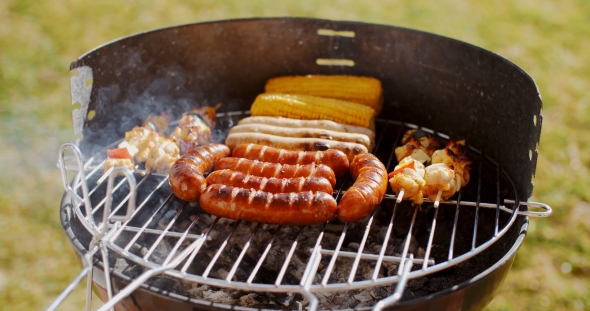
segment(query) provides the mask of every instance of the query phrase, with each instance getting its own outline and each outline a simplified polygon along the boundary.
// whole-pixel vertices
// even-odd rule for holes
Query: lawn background
[[[246,17],[295,16],[369,22],[414,28],[462,40],[496,52],[520,66],[535,79],[543,96],[544,118],[533,200],[545,202],[556,208],[554,215],[546,219],[532,219],[529,232],[506,281],[487,310],[590,310],[590,192],[586,191],[589,184],[590,106],[590,1],[556,1],[534,0],[512,1],[464,1],[454,0],[412,1],[235,1],[86,1],[68,0],[54,1],[0,0],[0,310],[40,310],[48,306],[81,269],[59,224],[58,209],[63,189],[56,164],[58,149],[63,142],[73,141],[69,83],[69,64],[86,51],[111,40],[137,32],[184,23]],[[66,302],[61,310],[81,310],[84,304],[84,290],[81,286]]]

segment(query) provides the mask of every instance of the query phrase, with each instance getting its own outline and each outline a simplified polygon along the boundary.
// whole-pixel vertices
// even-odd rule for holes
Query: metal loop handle
[[[90,223],[94,223],[92,213],[92,208],[91,203],[89,197],[89,190],[86,178],[85,170],[81,152],[75,144],[71,143],[66,143],[60,148],[59,159],[59,164],[61,172],[63,185],[67,193],[68,193],[79,203],[84,203],[86,214],[85,216],[87,221]],[[79,171],[78,173],[80,177],[80,183],[82,187],[83,197],[80,197],[77,193],[71,186],[68,179],[65,161],[65,153],[68,148],[72,150],[76,159]]]
[[[107,193],[103,216],[103,220],[102,225],[101,234],[105,233],[108,227],[109,216],[111,212],[112,202],[112,198],[113,186],[115,177],[121,174],[121,173],[125,175],[126,179],[129,184],[129,196],[126,213],[125,215],[121,216],[114,215],[110,216],[110,220],[114,222],[120,221],[123,222],[129,219],[132,215],[135,210],[135,204],[137,183],[135,177],[131,171],[127,168],[122,166],[118,166],[113,169],[109,175],[108,179],[107,188]]]
[[[547,217],[551,215],[552,213],[552,208],[548,205],[543,203],[537,202],[520,202],[520,204],[525,205],[529,207],[533,207],[540,208],[544,210],[543,212],[527,211],[519,211],[518,214],[520,215],[534,217]]]

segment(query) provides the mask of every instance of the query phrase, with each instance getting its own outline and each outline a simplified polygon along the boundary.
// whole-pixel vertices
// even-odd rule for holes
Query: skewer
[[[106,180],[112,171],[113,171],[114,167],[110,167],[107,171],[105,171],[101,177],[97,180],[97,184],[100,184]]]
[[[402,188],[398,195],[397,194],[397,198],[396,203],[400,203],[403,199],[404,194],[405,190],[405,189]]]
[[[442,193],[442,190],[439,190],[437,194],[436,198],[434,202],[434,207],[437,208],[438,208]]]

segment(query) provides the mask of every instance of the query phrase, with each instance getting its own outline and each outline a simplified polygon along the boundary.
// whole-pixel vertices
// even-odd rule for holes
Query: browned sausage
[[[322,177],[327,179],[333,187],[336,183],[336,179],[333,170],[327,166],[322,164],[318,165],[314,164],[300,165],[293,165],[264,162],[242,158],[228,157],[229,158],[224,158],[216,163],[215,170],[227,169],[240,172],[246,174],[269,178],[273,177],[278,178],[311,177]]]
[[[291,178],[269,178],[250,175],[230,170],[213,171],[206,179],[208,185],[215,184],[222,184],[228,186],[259,190],[272,193],[307,192],[307,191],[332,193],[333,189],[331,184],[327,179],[314,177],[310,178],[301,177]]]
[[[339,203],[338,218],[344,221],[355,221],[363,218],[372,213],[382,200],[387,189],[388,177],[386,169],[382,162],[375,156],[367,153],[356,156],[350,166],[351,175],[355,180],[354,184],[348,189],[342,197]]]
[[[293,165],[298,164],[302,165],[315,163],[316,164],[324,164],[333,169],[336,176],[341,176],[348,172],[349,166],[349,162],[347,157],[342,151],[331,149],[324,151],[290,151],[283,149],[276,148],[263,145],[251,144],[242,144],[233,149],[232,157],[246,158],[252,160],[257,160],[263,162],[267,162]]]
[[[332,195],[322,192],[279,193],[275,194],[251,189],[232,187],[219,184],[214,184],[207,187],[200,197],[200,204],[203,210],[213,215],[226,218],[271,224],[290,225],[308,225],[325,222],[333,218],[337,209],[337,204]]]
[[[227,146],[220,144],[210,144],[193,148],[186,153],[172,165],[169,175],[169,183],[172,190],[175,195],[180,198],[187,201],[198,201],[200,193],[206,188],[206,181],[203,174],[212,168],[219,159],[229,156],[230,151]]]

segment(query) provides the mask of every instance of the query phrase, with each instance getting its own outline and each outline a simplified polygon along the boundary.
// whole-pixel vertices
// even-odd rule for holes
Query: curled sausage
[[[272,193],[307,192],[306,191],[332,193],[333,189],[331,184],[327,179],[314,177],[310,178],[301,177],[291,178],[269,178],[250,175],[230,170],[213,171],[206,179],[208,185],[215,184],[222,184],[228,186],[259,190]]]
[[[180,198],[187,201],[198,201],[200,193],[206,188],[206,181],[203,174],[212,168],[219,159],[229,156],[230,151],[227,146],[220,144],[210,144],[193,148],[186,153],[179,159],[175,161],[170,170],[169,177],[169,183],[172,190],[175,195]]]
[[[344,221],[355,221],[363,218],[372,213],[382,200],[387,190],[388,177],[386,169],[382,162],[378,158],[371,154],[362,154],[355,157],[350,166],[351,175],[355,180],[354,184],[348,189],[342,197],[339,203],[338,218]]]
[[[271,224],[290,225],[308,225],[325,222],[333,218],[337,209],[337,204],[332,195],[322,192],[278,193],[274,194],[267,192],[229,186],[214,184],[207,187],[200,197],[200,204],[202,209],[211,214],[226,218]]]
[[[331,168],[336,176],[342,176],[349,170],[349,162],[347,156],[342,152],[338,150],[332,149],[324,151],[290,151],[283,149],[275,148],[263,145],[251,144],[242,144],[233,149],[232,157],[244,158],[252,160],[258,160],[262,162],[267,162],[293,165],[298,164],[302,165],[315,163],[316,164],[324,164]]]
[[[242,158],[228,157],[218,161],[215,167],[215,170],[227,169],[261,177],[272,178],[270,177],[281,178],[308,177],[322,177],[327,179],[333,187],[336,182],[335,174],[331,168],[323,164],[317,165],[313,163],[305,165],[293,165],[264,162]]]

